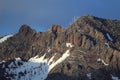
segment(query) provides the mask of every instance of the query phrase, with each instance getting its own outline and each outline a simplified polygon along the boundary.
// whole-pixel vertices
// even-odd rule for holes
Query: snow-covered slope
[[[28,62],[23,61],[19,58],[18,60],[17,58],[15,62],[11,62],[8,66],[8,68],[6,68],[6,75],[13,75],[11,76],[6,77],[9,79],[16,80],[43,80],[47,77],[48,71],[48,65],[45,63],[40,62],[42,63],[40,63],[34,60],[34,61],[29,60]],[[35,77],[39,77],[39,79],[37,78]],[[34,79],[35,78],[37,79]]]
[[[0,39],[0,43],[4,42],[5,41],[9,38],[13,36],[14,35],[8,35]]]
[[[67,50],[58,60],[54,61],[54,57],[58,54],[56,54],[52,57],[49,59],[45,59],[45,55],[47,54],[44,54],[44,55],[40,57],[36,56],[31,58],[26,62],[22,60],[19,58],[17,58],[6,66],[5,65],[5,64],[2,65],[4,70],[5,67],[5,75],[7,79],[14,80],[42,80],[46,79],[49,72],[58,64],[64,61],[70,54],[69,55],[70,51],[69,53],[70,50]],[[2,62],[0,63],[1,65],[2,63]],[[3,63],[5,63],[4,61]]]

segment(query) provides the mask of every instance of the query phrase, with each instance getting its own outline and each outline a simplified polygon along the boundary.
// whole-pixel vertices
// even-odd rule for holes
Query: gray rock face
[[[120,22],[119,20],[116,20],[104,19],[88,15],[87,16],[83,16],[79,18],[72,25],[67,28],[69,29],[64,29],[59,25],[52,25],[52,27],[46,32],[37,32],[29,27],[28,25],[24,25],[20,28],[19,32],[12,37],[8,39],[8,40],[0,44],[0,61],[4,61],[2,60],[8,61],[18,57],[26,61],[32,57],[36,56],[37,55],[41,56],[45,54],[46,52],[46,58],[51,58],[56,52],[57,54],[54,60],[58,60],[66,50],[70,49],[70,56],[64,61],[53,68],[50,72],[47,79],[45,80],[112,80],[112,75],[116,76],[120,78],[120,50]],[[70,43],[74,46],[72,47],[68,46],[67,48],[66,43]],[[50,49],[50,51],[47,50]]]

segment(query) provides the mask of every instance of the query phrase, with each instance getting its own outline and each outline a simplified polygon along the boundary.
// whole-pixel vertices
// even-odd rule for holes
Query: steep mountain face
[[[90,15],[84,16],[83,16],[79,18],[70,26],[66,29],[64,29],[59,25],[52,25],[52,27],[46,32],[38,32],[38,33],[27,25],[22,25],[18,33],[6,38],[2,37],[0,40],[0,70],[1,68],[0,75],[0,79],[5,80],[31,80],[29,79],[36,80],[45,80],[43,79],[50,80],[113,80],[117,79],[116,80],[120,79],[120,62],[119,64],[120,58],[120,21],[118,20],[104,19],[96,17]],[[40,76],[37,79],[36,76]],[[32,77],[27,77],[30,76]]]

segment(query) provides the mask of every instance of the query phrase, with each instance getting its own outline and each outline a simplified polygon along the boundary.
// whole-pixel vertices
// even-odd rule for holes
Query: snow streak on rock
[[[99,58],[99,59],[96,60],[98,61],[100,61],[106,66],[110,65],[106,63],[105,62],[103,59]]]
[[[109,43],[105,43],[105,44],[109,49],[110,47]]]
[[[13,36],[14,35],[8,35],[0,39],[0,43],[4,42],[5,41],[9,38]]]
[[[68,57],[70,56],[69,52],[70,54],[70,50],[68,50],[61,56],[63,57],[59,58],[55,63],[53,60],[53,63],[49,65],[49,71],[48,69],[49,72],[58,64],[62,62]]]
[[[71,47],[71,48],[75,46],[71,43],[66,43],[66,47]]]
[[[113,41],[113,40],[109,33],[106,34],[109,40],[112,41]]]

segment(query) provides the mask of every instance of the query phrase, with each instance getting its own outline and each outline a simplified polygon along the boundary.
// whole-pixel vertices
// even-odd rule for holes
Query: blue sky
[[[49,27],[50,28],[52,24],[58,24],[64,27],[67,27],[72,21],[74,16],[78,17],[79,16],[87,15],[88,14],[104,18],[117,19],[119,19],[120,21],[120,0],[0,0],[0,35],[5,35],[13,33],[16,33],[23,24],[27,24],[32,28],[37,30],[38,31],[47,31]]]

